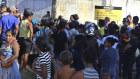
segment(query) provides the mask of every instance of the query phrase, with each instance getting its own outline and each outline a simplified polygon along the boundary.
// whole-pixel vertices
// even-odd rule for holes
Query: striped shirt
[[[83,70],[82,71],[84,74],[84,79],[99,79],[99,75],[97,71],[92,67],[87,67]]]
[[[49,53],[48,52],[46,53],[47,52],[44,52],[40,53],[37,59],[36,64],[36,70],[40,72],[41,72],[41,64],[46,64],[47,72],[48,75],[46,79],[51,79],[51,57]],[[37,74],[37,79],[43,79],[43,77],[42,77]]]

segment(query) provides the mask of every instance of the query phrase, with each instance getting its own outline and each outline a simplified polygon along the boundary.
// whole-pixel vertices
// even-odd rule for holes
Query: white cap
[[[15,11],[18,10],[15,6],[11,6],[10,9],[11,11]]]

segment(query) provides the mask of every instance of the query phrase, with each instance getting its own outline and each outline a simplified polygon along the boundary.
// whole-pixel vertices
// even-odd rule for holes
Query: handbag
[[[5,66],[2,67],[7,68],[8,68],[12,66],[13,63],[12,62],[8,62]],[[2,60],[6,58],[6,56],[2,56],[1,58],[0,56],[0,60]]]

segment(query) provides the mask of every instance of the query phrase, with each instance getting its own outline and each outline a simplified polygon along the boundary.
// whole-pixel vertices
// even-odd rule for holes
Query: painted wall
[[[7,0],[7,6],[11,6],[15,5],[15,6],[19,7],[19,11],[23,13],[25,7],[26,8],[30,8],[33,13],[34,13],[34,17],[32,18],[39,20],[48,12],[46,11],[50,11],[51,13],[52,7],[52,0]]]
[[[56,17],[60,16],[58,15],[63,15],[68,21],[71,14],[76,14],[76,13],[78,14],[80,18],[79,21],[83,23],[86,21],[91,21],[97,23],[96,19],[95,21],[94,18],[94,11],[95,5],[109,5],[109,2],[111,1],[112,6],[122,7],[122,20],[125,16],[126,18],[126,15],[131,14],[129,15],[135,16],[136,15],[140,17],[140,0],[60,0],[56,0],[56,7],[55,11],[56,13]],[[24,8],[30,8],[34,13],[34,18],[40,20],[46,13],[46,11],[50,11],[51,13],[52,9],[52,0],[7,0],[7,5],[10,6],[15,5],[19,7],[21,12],[25,11],[24,10]],[[0,0],[0,2],[2,1],[6,1],[4,0]],[[120,24],[123,22],[120,22],[122,21],[118,22]],[[128,1],[128,3],[126,2]]]
[[[58,15],[63,15],[65,19],[66,18],[68,21],[71,14],[73,14],[77,13],[78,14],[80,18],[79,21],[83,23],[86,21],[91,21],[97,23],[96,19],[95,21],[94,18],[95,5],[109,5],[111,1],[111,5],[114,6],[118,7],[122,7],[122,19],[128,15],[130,14],[133,18],[133,16],[139,16],[140,18],[140,0],[128,0],[128,3],[127,0],[57,0],[56,9],[56,17],[60,16]],[[121,24],[123,23],[120,21],[116,23]]]

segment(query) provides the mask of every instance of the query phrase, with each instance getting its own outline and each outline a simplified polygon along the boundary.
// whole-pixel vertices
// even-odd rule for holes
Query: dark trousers
[[[137,68],[136,72],[137,71],[136,79],[140,79],[140,56],[136,58],[136,70]]]
[[[135,58],[130,58],[128,57],[124,59],[125,61],[124,60],[123,72],[123,76],[124,78],[122,79],[132,79],[132,77],[133,65],[135,61]]]

